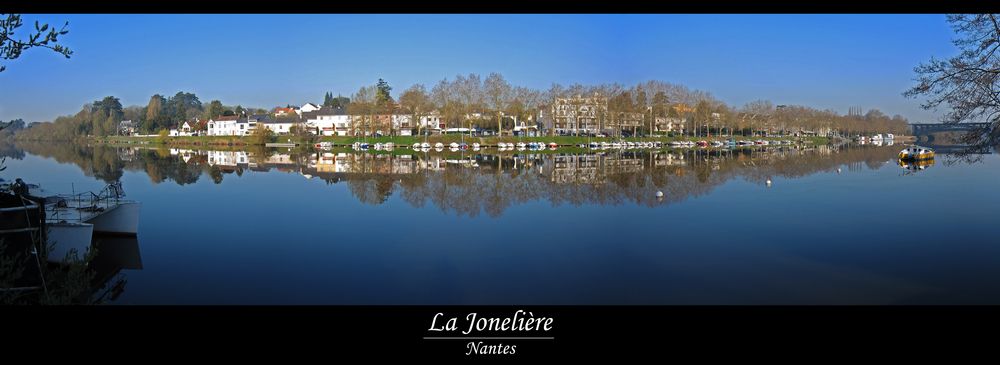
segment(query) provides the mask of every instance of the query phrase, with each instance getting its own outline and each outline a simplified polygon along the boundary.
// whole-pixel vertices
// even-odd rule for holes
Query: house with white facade
[[[215,118],[209,120],[207,126],[207,135],[212,136],[241,136],[247,134],[245,128],[246,128],[245,119],[243,124],[244,128],[242,132],[237,124],[241,118],[237,116],[222,116]]]
[[[289,134],[293,126],[297,124],[296,122],[288,120],[283,120],[261,119],[258,123],[258,127],[262,125],[266,128],[272,131],[274,134],[281,135]]]
[[[311,133],[326,136],[345,136],[350,135],[351,125],[351,118],[343,107],[333,107],[325,106],[314,111],[303,113],[303,119],[305,119],[305,126]]]
[[[412,115],[404,114],[393,114],[391,117],[391,121],[393,129],[397,131],[400,136],[409,136],[413,135],[413,131],[416,126],[412,121]]]
[[[426,115],[420,116],[418,124],[421,129],[426,129],[433,133],[438,133],[446,127],[444,122],[439,113],[435,111],[430,114]]]
[[[321,107],[315,104],[311,103],[306,103],[301,107],[296,110],[296,113],[302,116],[304,113],[313,112],[321,109]]]
[[[196,121],[185,121],[178,129],[178,136],[189,136],[198,135],[196,130],[198,122]]]

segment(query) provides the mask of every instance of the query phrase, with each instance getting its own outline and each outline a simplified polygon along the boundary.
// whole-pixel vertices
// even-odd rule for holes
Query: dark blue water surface
[[[142,270],[124,270],[128,283],[116,304],[945,304],[1000,304],[1000,227],[995,207],[1000,206],[1000,160],[993,154],[959,157],[943,154],[923,169],[900,166],[895,159],[899,146],[791,147],[735,151],[607,152],[600,154],[512,154],[434,153],[358,154],[304,150],[198,151],[29,144],[8,148],[4,179],[19,177],[53,191],[92,190],[119,178],[130,198],[143,202],[138,238]]]

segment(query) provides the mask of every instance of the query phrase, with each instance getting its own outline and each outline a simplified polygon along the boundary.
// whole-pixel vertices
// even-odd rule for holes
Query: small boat
[[[450,143],[449,147],[453,149],[455,149],[459,148],[459,144],[454,142]]]
[[[473,143],[472,146],[473,149],[476,150],[480,149],[480,144],[478,143]]]
[[[700,147],[706,147],[708,146],[708,142],[703,140],[699,141],[698,140],[697,145]]]
[[[894,139],[894,135],[890,133],[887,133],[885,137],[885,139],[889,140],[893,140]]]
[[[421,149],[419,148],[421,147],[420,143],[415,143],[412,145],[412,149],[415,150]]]
[[[684,143],[679,141],[673,141],[669,143],[670,146],[676,148],[684,146]]]
[[[917,146],[912,146],[901,150],[898,156],[900,160],[905,161],[911,161],[928,160],[934,158],[934,151],[929,148]]]
[[[526,144],[522,142],[518,142],[516,145],[517,148],[520,149],[524,149],[526,146]]]
[[[598,142],[590,142],[589,144],[589,148],[594,149],[598,149],[600,146]]]
[[[554,142],[550,142],[548,145],[550,149],[554,149],[558,148],[558,144]]]
[[[719,141],[714,141],[710,144],[714,147],[721,147],[723,146],[723,142]]]
[[[421,144],[421,148],[429,148],[432,146],[429,143],[425,142],[424,142]]]
[[[440,142],[439,142],[434,145],[435,149],[442,149],[444,148],[444,144]]]
[[[324,148],[324,149],[333,147],[333,143],[332,142],[324,141],[325,142],[320,142],[315,144],[315,147],[318,148]]]

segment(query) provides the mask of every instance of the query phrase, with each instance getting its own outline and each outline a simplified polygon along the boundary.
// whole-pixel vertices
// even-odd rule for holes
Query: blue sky
[[[898,113],[915,121],[935,121],[937,113],[920,110],[918,101],[900,96],[913,82],[913,67],[933,56],[948,57],[957,53],[951,42],[953,35],[943,15],[331,15],[25,15],[26,29],[36,20],[60,24],[68,19],[70,32],[62,41],[76,52],[70,60],[46,50],[29,50],[18,60],[4,62],[8,69],[0,74],[0,120],[46,121],[78,111],[82,105],[110,94],[119,97],[125,105],[145,105],[154,93],[171,95],[179,91],[195,92],[204,103],[217,98],[225,104],[263,107],[321,101],[325,92],[348,94],[383,77],[399,92],[414,83],[432,84],[459,74],[500,72],[512,83],[546,90],[553,81],[563,84],[617,82],[628,85],[653,78],[706,91],[734,106],[761,98],[780,104],[802,104],[846,113],[848,107],[878,108],[890,115]]]

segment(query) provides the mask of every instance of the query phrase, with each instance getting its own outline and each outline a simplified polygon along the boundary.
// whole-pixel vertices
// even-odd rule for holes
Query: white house
[[[196,122],[192,121],[185,121],[177,131],[179,136],[190,136],[195,135]]]
[[[409,136],[413,134],[413,129],[415,126],[412,122],[412,116],[405,114],[393,114],[391,117],[391,121],[393,129],[399,132],[399,136]]]
[[[442,119],[438,113],[435,112],[428,115],[421,116],[419,119],[419,124],[420,128],[426,128],[432,131],[439,131],[445,127],[445,125],[442,121]]]
[[[266,119],[259,122],[261,124],[266,128],[270,130],[274,133],[278,135],[284,135],[290,133],[291,129],[296,123],[289,121],[282,121]]]
[[[313,112],[321,109],[321,107],[315,104],[311,103],[306,103],[300,108],[295,111],[301,116],[304,113]]]
[[[323,107],[313,111],[302,114],[305,121],[305,126],[314,134],[318,133],[324,136],[346,136],[350,134],[351,124],[351,119],[344,108]]]
[[[212,136],[229,136],[246,135],[241,133],[237,122],[241,119],[237,116],[221,116],[223,117],[214,118],[209,120],[207,126],[207,135]]]

